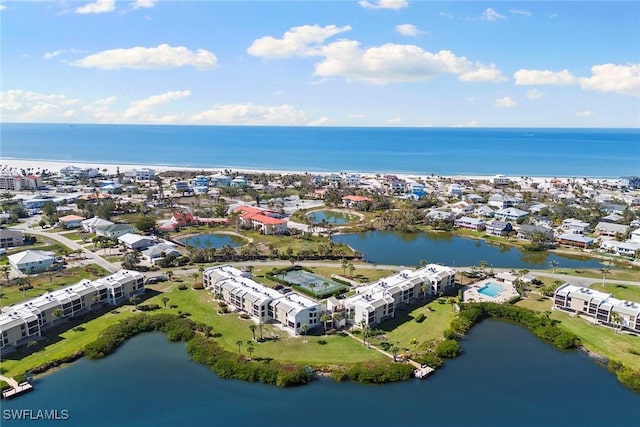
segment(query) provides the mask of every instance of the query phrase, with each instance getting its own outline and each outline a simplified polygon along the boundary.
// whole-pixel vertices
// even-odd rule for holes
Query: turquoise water
[[[334,382],[328,379],[317,380],[307,386],[285,389],[254,383],[220,379],[206,367],[189,361],[185,344],[169,343],[161,333],[147,334],[132,339],[114,354],[100,361],[83,360],[38,379],[33,392],[2,404],[3,410],[20,409],[64,409],[69,410],[70,420],[53,422],[1,421],[2,427],[27,426],[111,427],[116,426],[154,427],[161,426],[250,426],[278,427],[303,425],[309,427],[333,425],[376,427],[380,426],[499,427],[635,426],[640,424],[640,396],[622,387],[614,377],[579,351],[562,352],[536,338],[522,327],[495,320],[487,320],[475,327],[461,343],[464,353],[428,379],[376,386]]]
[[[581,260],[544,252],[527,252],[514,248],[495,246],[484,241],[461,237],[450,233],[407,233],[388,231],[372,231],[364,233],[336,235],[332,237],[334,241],[347,244],[364,255],[366,260],[371,263],[416,266],[420,265],[420,260],[454,266],[466,266],[479,265],[481,260],[487,261],[490,266],[498,268],[533,269],[549,268],[550,261],[557,261],[560,268],[601,268],[602,266],[597,260],[591,259]]]
[[[490,175],[498,174],[538,176],[615,177],[640,174],[640,129],[607,129],[429,128],[353,128],[319,127],[120,125],[3,124],[0,129],[2,144],[2,157],[37,160],[84,161],[117,164],[153,164],[219,168],[247,168],[314,171],[341,171],[386,172],[455,175],[459,174]]]
[[[500,293],[504,290],[504,287],[495,283],[491,282],[490,282],[478,289],[478,292],[484,295],[494,298]]]
[[[191,246],[196,248],[217,249],[227,245],[233,247],[242,246],[248,242],[244,239],[235,235],[223,234],[203,234],[177,240],[187,246]]]
[[[350,216],[346,214],[338,212],[325,210],[320,210],[309,213],[306,215],[309,220],[314,223],[320,223],[325,219],[329,224],[338,225],[343,225],[351,222]]]

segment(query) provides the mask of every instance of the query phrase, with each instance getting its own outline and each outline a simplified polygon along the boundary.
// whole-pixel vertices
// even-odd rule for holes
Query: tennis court
[[[294,286],[295,285],[306,289],[317,297],[319,297],[333,294],[337,291],[341,291],[348,288],[346,285],[334,281],[312,273],[302,270],[293,270],[277,276]]]

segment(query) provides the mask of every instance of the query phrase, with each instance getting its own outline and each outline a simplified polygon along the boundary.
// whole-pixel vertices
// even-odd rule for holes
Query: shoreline
[[[349,173],[358,174],[367,177],[374,177],[378,175],[394,175],[406,180],[425,177],[439,179],[456,179],[480,181],[485,180],[491,181],[497,175],[486,175],[470,173],[448,174],[431,174],[416,172],[368,171],[344,170],[320,171],[256,168],[237,166],[213,166],[201,167],[159,164],[121,163],[101,162],[74,160],[29,159],[11,158],[0,157],[0,172],[5,173],[25,168],[44,169],[57,172],[61,169],[69,165],[86,168],[94,168],[100,171],[106,170],[106,174],[115,175],[118,169],[122,172],[131,169],[140,169],[147,168],[154,169],[156,174],[167,172],[176,172],[185,171],[190,172],[219,173],[228,170],[239,173],[252,174],[259,174],[302,175],[306,174],[326,176],[335,173]],[[577,180],[584,182],[588,180],[616,181],[623,176],[587,176],[565,175],[546,175],[524,176],[502,175],[514,181],[518,182],[526,180],[535,183],[543,183],[552,179]]]

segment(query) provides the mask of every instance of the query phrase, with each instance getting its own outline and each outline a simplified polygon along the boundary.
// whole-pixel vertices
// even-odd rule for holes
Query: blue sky
[[[258,125],[502,127],[640,127],[640,2],[557,2],[553,1],[441,2],[393,0],[345,1],[166,1],[162,0],[14,1],[0,0],[1,46],[0,108],[3,122],[126,123]]]

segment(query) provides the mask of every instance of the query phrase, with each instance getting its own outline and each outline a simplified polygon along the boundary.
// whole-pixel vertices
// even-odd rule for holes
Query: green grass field
[[[627,285],[615,284],[606,284],[606,286],[602,286],[601,282],[590,286],[591,289],[613,294],[614,297],[623,300],[627,300],[634,301],[640,303],[640,286]]]

